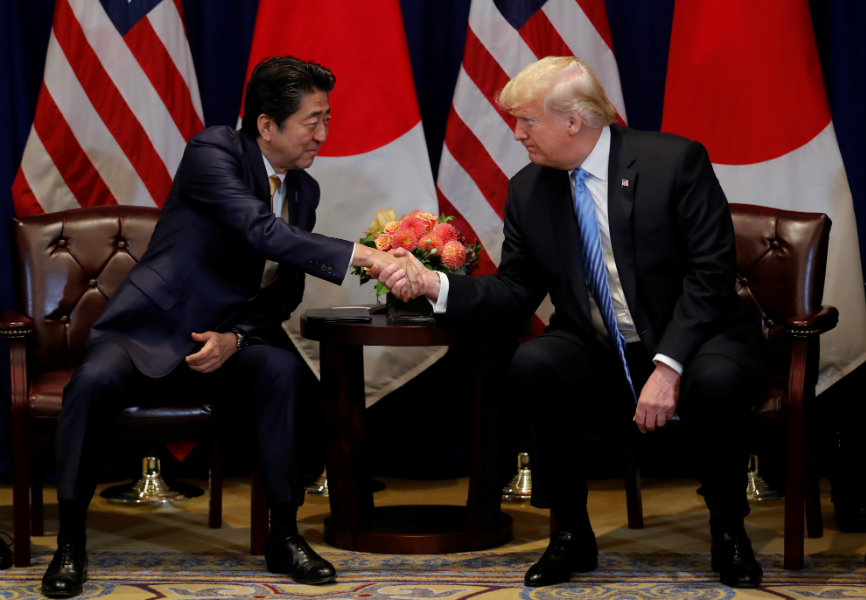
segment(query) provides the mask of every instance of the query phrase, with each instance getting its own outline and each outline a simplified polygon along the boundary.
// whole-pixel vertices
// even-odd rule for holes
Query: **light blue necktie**
[[[601,244],[597,216],[593,200],[585,183],[589,173],[579,168],[571,172],[575,182],[574,199],[583,248],[583,262],[586,281],[595,300],[609,334],[617,347],[628,383],[636,400],[636,398],[625,355],[626,342],[617,325],[607,277],[607,271]]]

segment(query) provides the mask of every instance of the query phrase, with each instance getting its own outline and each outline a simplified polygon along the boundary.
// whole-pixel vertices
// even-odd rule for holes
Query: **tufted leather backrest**
[[[13,233],[17,251],[17,292],[20,310],[33,319],[34,337],[27,354],[31,359],[29,367],[39,372],[72,369],[81,362],[91,327],[104,310],[108,300],[146,249],[160,212],[158,208],[126,206],[101,206],[83,208],[32,216],[19,217],[13,220]]]
[[[743,204],[730,204],[736,238],[738,273],[737,290],[762,316],[764,322],[770,329],[782,325],[787,318],[812,314],[820,310],[823,294],[827,252],[831,222],[825,214],[790,211]]]
[[[793,211],[741,204],[731,204],[730,208],[735,231],[738,269],[736,286],[738,294],[761,316],[765,336],[768,342],[769,374],[769,397],[759,412],[780,412],[787,382],[790,357],[789,343],[785,335],[785,322],[789,319],[811,315],[819,311],[822,303],[831,220],[825,214]]]

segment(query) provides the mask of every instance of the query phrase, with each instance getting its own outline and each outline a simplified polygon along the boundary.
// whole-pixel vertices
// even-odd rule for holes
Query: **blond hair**
[[[584,61],[574,56],[568,57],[546,57],[527,66],[508,82],[499,95],[497,101],[500,107],[510,112],[540,100],[545,111],[560,113],[567,113],[577,109],[586,125],[592,128],[601,128],[615,121],[617,112],[594,73]]]

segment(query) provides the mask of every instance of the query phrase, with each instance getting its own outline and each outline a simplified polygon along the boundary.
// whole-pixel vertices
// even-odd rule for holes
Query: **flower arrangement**
[[[442,215],[438,216],[418,209],[414,210],[398,219],[393,208],[387,211],[378,210],[376,219],[372,222],[364,237],[358,240],[361,244],[384,251],[392,251],[398,248],[403,248],[413,254],[427,269],[455,274],[471,274],[477,267],[477,261],[482,248],[479,244],[469,244],[465,243],[461,232],[450,223],[454,217]],[[354,267],[352,272],[358,275],[362,284],[371,279],[368,269],[363,267]],[[377,297],[386,294],[388,290],[378,281],[373,295]]]

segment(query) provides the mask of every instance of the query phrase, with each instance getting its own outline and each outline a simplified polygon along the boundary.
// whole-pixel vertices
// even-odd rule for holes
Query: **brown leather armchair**
[[[30,565],[30,533],[43,536],[43,508],[42,475],[34,458],[52,447],[61,405],[62,392],[77,364],[82,360],[90,328],[103,311],[109,298],[147,247],[159,214],[159,209],[127,206],[101,206],[16,218],[11,227],[17,253],[16,292],[19,310],[4,311],[0,320],[0,335],[10,342],[13,448],[13,512],[16,567]],[[217,410],[207,403],[190,405],[177,398],[162,398],[153,405],[128,407],[121,413],[113,433],[122,441],[203,442],[211,444],[210,471],[209,527],[220,528],[222,508],[222,476],[219,440],[231,431],[221,425]],[[254,476],[251,533],[253,554],[262,554],[267,526],[267,515],[258,480]]]
[[[754,412],[753,431],[769,428],[785,437],[786,482],[785,486],[784,565],[785,569],[802,569],[804,560],[804,519],[809,537],[822,537],[823,531],[818,482],[812,451],[811,413],[818,371],[820,334],[834,328],[838,319],[838,309],[822,304],[831,220],[826,214],[790,211],[744,204],[730,204],[737,249],[737,292],[761,317],[769,358],[766,395]],[[632,445],[626,467],[627,508],[630,528],[643,528],[639,475]]]
[[[802,570],[804,559],[804,514],[809,537],[822,537],[823,529],[817,474],[814,463],[811,426],[820,351],[819,335],[837,326],[838,311],[835,307],[822,305],[831,221],[826,214],[789,211],[742,204],[731,204],[731,210],[736,236],[738,268],[737,292],[760,314],[768,348],[769,362],[766,397],[755,412],[755,428],[784,426],[786,468],[784,542],[784,568]]]

